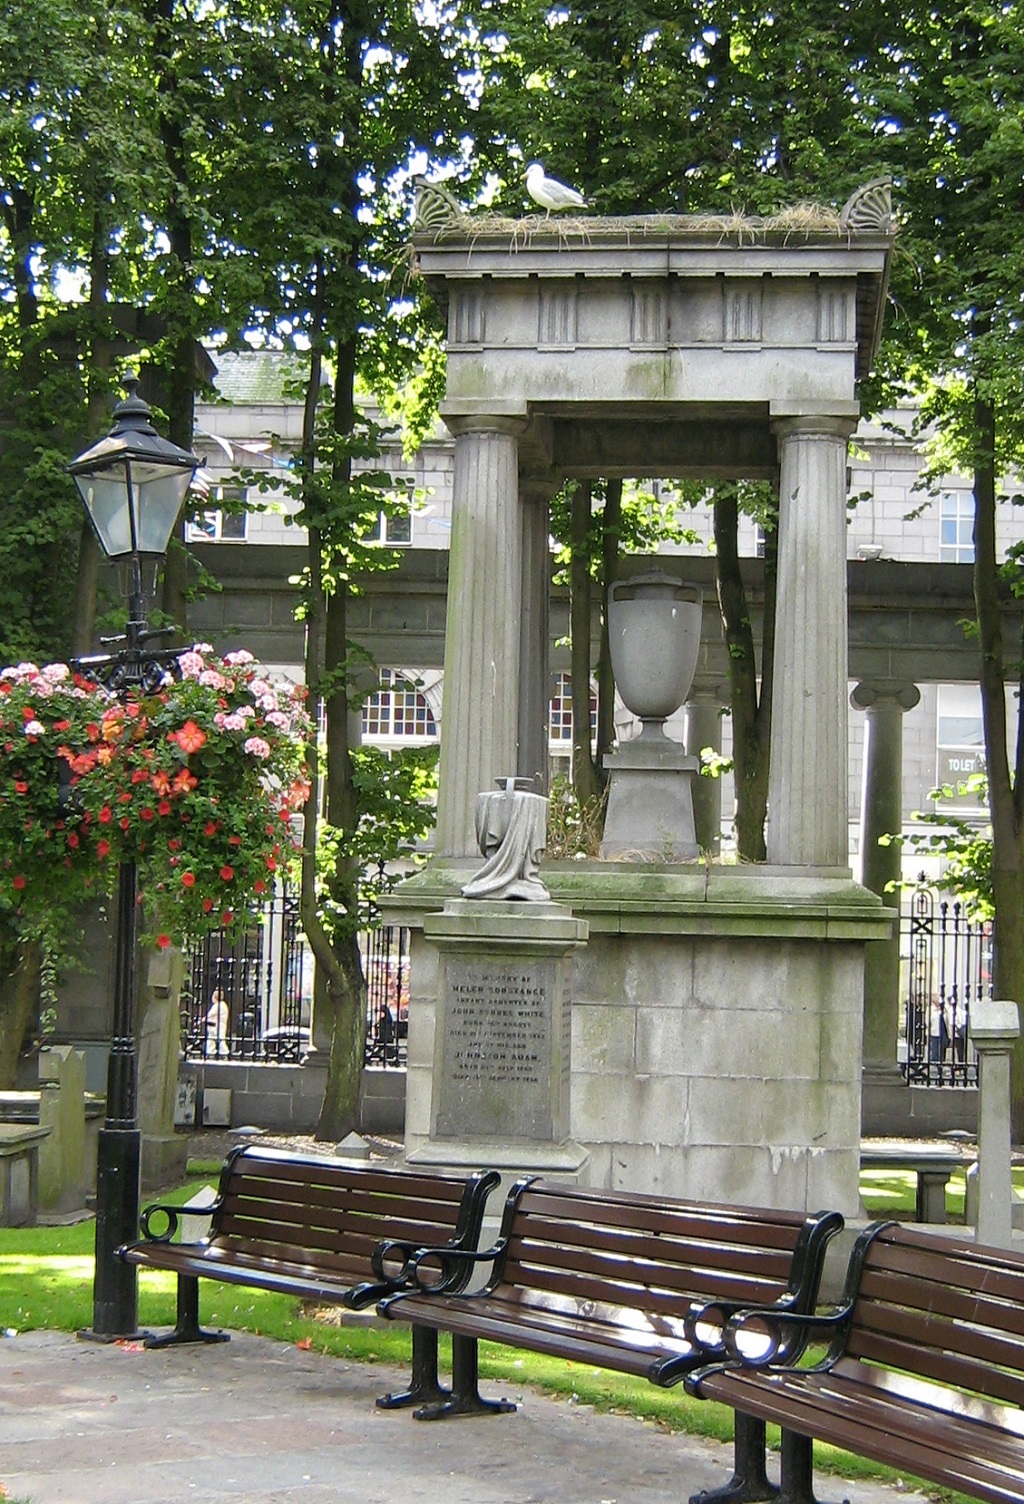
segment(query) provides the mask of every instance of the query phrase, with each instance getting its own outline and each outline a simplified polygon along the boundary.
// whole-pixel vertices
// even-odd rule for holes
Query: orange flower
[[[186,755],[199,751],[207,740],[207,735],[194,721],[189,720],[177,731],[168,734],[168,740],[176,743]]]

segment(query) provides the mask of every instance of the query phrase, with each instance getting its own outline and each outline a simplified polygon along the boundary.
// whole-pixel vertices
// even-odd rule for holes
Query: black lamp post
[[[156,575],[200,459],[159,436],[150,421],[151,410],[137,394],[138,379],[129,376],[124,383],[128,396],[115,408],[112,431],[68,465],[105,553],[122,568],[122,588],[128,600],[128,620],[121,649],[77,661],[116,692],[155,688],[176,652],[147,648],[148,642],[164,633],[148,629],[145,597],[155,591]],[[135,862],[123,861],[119,869],[112,1037],[108,1066],[105,1122],[98,1139],[93,1326],[80,1335],[105,1342],[132,1336],[137,1332],[137,1271],[114,1257],[116,1248],[138,1236],[142,1140],[137,1119],[137,1058],[135,1046],[137,884]]]

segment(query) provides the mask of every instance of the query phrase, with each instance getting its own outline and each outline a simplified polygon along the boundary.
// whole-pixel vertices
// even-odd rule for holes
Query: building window
[[[381,510],[374,526],[369,529],[365,535],[365,541],[379,543],[391,546],[409,546],[412,542],[412,513],[408,512],[390,516]]]
[[[556,683],[549,707],[549,740],[553,750],[571,748],[573,735],[572,710],[572,691],[571,676],[560,672],[556,677]],[[595,691],[591,687],[590,706],[590,727],[592,740],[596,735],[597,723],[597,699]]]
[[[940,563],[974,563],[973,529],[974,525],[974,496],[968,491],[944,492],[940,497]]]
[[[429,705],[423,695],[408,681],[392,669],[382,669],[380,679],[380,686],[365,702],[362,715],[362,733],[368,741],[398,741],[423,743],[437,740],[437,727]]]
[[[984,771],[984,735],[980,687],[972,684],[942,684],[937,687],[937,783],[941,786],[949,785],[955,789],[973,775]],[[977,801],[972,799],[970,803],[976,807]]]
[[[190,519],[186,526],[186,542],[228,541],[244,541],[246,537],[247,511],[238,509],[245,505],[247,493],[245,487],[231,486],[212,486],[210,490],[207,504]]]

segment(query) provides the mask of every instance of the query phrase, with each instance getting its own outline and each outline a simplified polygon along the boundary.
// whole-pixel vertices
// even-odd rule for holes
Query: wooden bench
[[[710,1206],[523,1178],[509,1192],[496,1246],[479,1254],[419,1255],[411,1263],[420,1292],[382,1300],[381,1314],[452,1333],[452,1394],[447,1400],[426,1403],[414,1412],[421,1420],[515,1409],[508,1400],[484,1400],[478,1393],[478,1338],[643,1377],[667,1387],[719,1350],[725,1318],[742,1306],[778,1301],[786,1310],[813,1311],[827,1242],[844,1221],[836,1211],[807,1216],[795,1212]],[[737,1473],[754,1481],[764,1478],[764,1426],[737,1418]],[[480,1291],[466,1291],[466,1266],[493,1259],[492,1271]],[[411,1402],[413,1391],[380,1399],[383,1408]],[[376,1255],[386,1267],[387,1249]]]
[[[477,1247],[486,1199],[501,1177],[494,1171],[462,1176],[360,1165],[246,1144],[231,1151],[223,1167],[216,1199],[202,1213],[210,1218],[208,1235],[193,1243],[173,1242],[183,1221],[196,1213],[185,1207],[156,1203],[145,1208],[141,1217],[143,1240],[119,1248],[120,1258],[141,1268],[168,1270],[177,1274],[177,1322],[172,1332],[145,1340],[148,1347],[227,1340],[227,1333],[206,1331],[199,1324],[199,1278],[204,1278],[290,1294],[311,1301],[363,1309],[404,1284],[415,1252],[436,1246],[453,1251]],[[436,1374],[436,1332],[413,1329],[414,1371]],[[375,1249],[385,1238],[390,1249],[387,1274],[376,1274],[371,1260]],[[437,1389],[427,1397],[441,1398],[447,1391]]]
[[[1021,1504],[1024,1486],[1024,1256],[891,1223],[874,1225],[860,1235],[851,1257],[843,1303],[833,1313],[801,1322],[808,1337],[831,1336],[828,1354],[813,1368],[793,1370],[788,1361],[749,1366],[750,1343],[735,1345],[741,1330],[788,1343],[791,1324],[772,1316],[733,1317],[725,1336],[733,1362],[696,1371],[685,1381],[691,1393],[718,1400],[783,1427],[781,1504],[812,1504],[812,1437],[993,1504]],[[724,1490],[700,1495],[701,1504],[729,1495]]]

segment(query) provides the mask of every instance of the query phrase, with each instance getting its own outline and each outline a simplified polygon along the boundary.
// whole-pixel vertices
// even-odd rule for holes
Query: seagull
[[[545,174],[543,165],[536,161],[529,164],[524,175],[528,193],[533,200],[546,210],[546,217],[554,210],[562,210],[579,207],[587,208],[587,201],[577,190]]]

